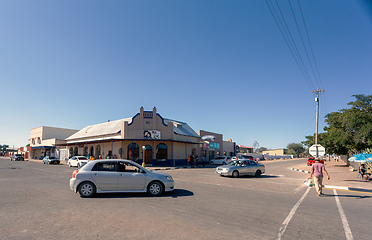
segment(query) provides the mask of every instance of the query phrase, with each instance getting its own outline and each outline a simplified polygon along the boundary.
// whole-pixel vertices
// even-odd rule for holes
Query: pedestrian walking
[[[362,181],[368,180],[368,176],[366,175],[366,171],[367,172],[364,164],[361,164],[359,168],[359,174],[361,175],[362,179]]]
[[[310,175],[310,180],[313,176],[313,180],[315,187],[316,191],[318,195],[319,196],[323,195],[322,191],[323,173],[324,171],[326,174],[329,181],[330,177],[326,169],[325,168],[324,164],[320,163],[320,159],[316,157],[314,165],[313,163],[312,165],[312,169]]]
[[[197,168],[199,165],[199,158],[196,154],[195,160]]]
[[[202,164],[204,168],[205,166],[205,156],[203,154],[202,159]]]

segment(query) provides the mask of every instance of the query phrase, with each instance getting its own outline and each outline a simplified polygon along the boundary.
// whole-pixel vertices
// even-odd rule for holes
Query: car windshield
[[[53,160],[57,158],[55,157],[49,157],[49,159],[53,159]]]
[[[15,154],[15,156],[19,157],[23,157],[22,156],[21,154]]]
[[[85,157],[78,157],[79,160],[87,160],[87,158]]]
[[[217,157],[214,159],[224,159],[226,157]]]
[[[242,161],[234,160],[228,163],[228,165],[230,165],[239,166],[241,162]]]

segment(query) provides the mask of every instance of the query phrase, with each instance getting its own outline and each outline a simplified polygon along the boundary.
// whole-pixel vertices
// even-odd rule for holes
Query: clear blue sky
[[[296,63],[264,0],[183,0],[134,0],[103,1],[85,0],[56,1],[50,0],[2,0],[0,4],[0,98],[1,102],[0,123],[0,143],[18,147],[27,145],[31,128],[42,126],[81,129],[88,125],[134,116],[142,105],[147,111],[156,106],[159,113],[164,117],[187,122],[196,132],[200,129],[220,133],[242,145],[251,146],[255,140],[260,146],[274,149],[286,147],[288,143],[305,141],[305,136],[314,134],[316,105],[312,90],[325,89],[320,98],[320,133],[324,126],[324,115],[348,107],[347,103],[354,100],[353,94],[372,95],[372,2],[365,0],[326,0],[300,1],[302,10],[320,77],[306,80]],[[305,64],[312,75],[291,11],[288,1],[277,0]],[[302,23],[297,0],[290,0],[295,14]]]

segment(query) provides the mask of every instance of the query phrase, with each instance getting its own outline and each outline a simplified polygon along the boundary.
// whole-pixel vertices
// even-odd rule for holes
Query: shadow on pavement
[[[336,197],[334,196],[343,197],[350,198],[361,199],[365,199],[372,198],[372,196],[359,195],[355,195],[341,194],[342,195],[336,194],[338,195],[330,194],[324,194],[320,197]]]
[[[152,196],[148,195],[148,193],[99,193],[93,196],[95,197],[92,198],[155,198]],[[160,198],[169,197],[176,198],[181,197],[192,196],[195,194],[194,193],[188,190],[182,189],[175,189],[174,191],[170,192],[166,192],[159,196],[156,196],[156,198]]]
[[[266,175],[264,174],[259,177],[246,175],[237,177],[240,178],[255,178],[259,179],[261,178],[266,179],[277,178],[280,176],[270,175]],[[232,178],[231,176],[230,178]]]

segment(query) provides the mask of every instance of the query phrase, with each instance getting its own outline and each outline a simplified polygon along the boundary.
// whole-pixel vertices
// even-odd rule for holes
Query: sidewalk
[[[326,180],[326,176],[323,180],[324,187],[327,188],[345,190],[355,191],[359,191],[372,193],[372,181],[362,181],[361,178],[357,178],[358,174],[358,171],[350,171],[350,167],[346,165],[346,163],[342,161],[337,161],[332,160],[330,161],[325,161],[325,165],[326,169],[330,176],[330,180]],[[293,166],[291,170],[304,172],[305,175],[309,176],[311,171],[311,166],[307,166],[305,161],[303,164]]]

